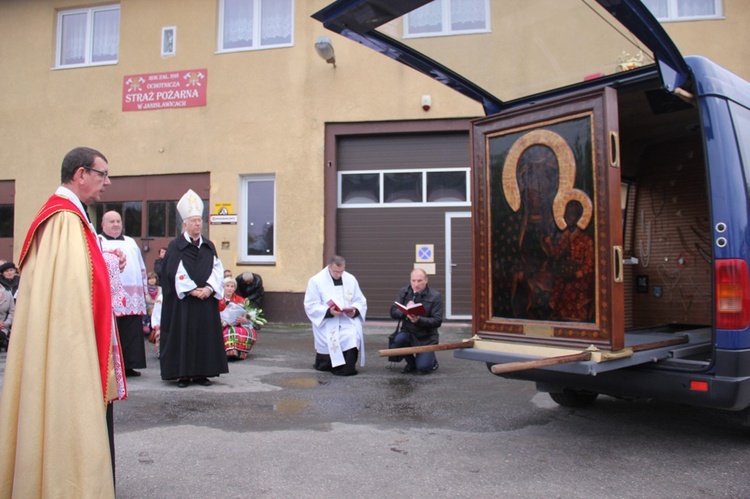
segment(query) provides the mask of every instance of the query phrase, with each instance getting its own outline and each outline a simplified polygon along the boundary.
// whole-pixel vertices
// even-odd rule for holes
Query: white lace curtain
[[[292,0],[262,0],[262,12],[261,45],[267,45],[291,42],[293,11],[292,4]]]
[[[224,0],[224,25],[223,29],[224,43],[225,48],[248,46],[252,46],[253,34],[254,15],[253,0]]]
[[[679,12],[679,17],[691,17],[715,15],[715,0],[679,0],[677,1]]]
[[[715,0],[677,0],[673,2],[669,0],[644,0],[644,3],[654,15],[657,19],[710,16],[716,15],[716,4]],[[670,11],[670,3],[672,3],[672,11]]]
[[[82,64],[89,62],[117,61],[119,46],[119,9],[109,9],[107,10],[98,10],[62,15],[62,55],[61,65]],[[91,61],[87,61],[86,57],[88,48],[87,43],[88,16],[93,14],[93,30],[91,38]]]
[[[480,29],[486,27],[486,20],[487,16],[485,0],[436,0],[408,14],[409,33],[425,33],[473,29]],[[443,12],[449,8],[451,27],[443,27]]]
[[[119,43],[119,31],[120,11],[119,10],[107,10],[94,12],[94,22],[92,54],[92,62],[112,61],[117,60]]]
[[[81,64],[85,62],[87,13],[79,13],[77,14],[70,14],[62,16],[62,34],[61,38],[62,48],[61,65],[77,64]]]
[[[451,21],[453,30],[470,29],[481,29],[486,27],[487,12],[485,11],[486,3],[484,0],[453,0],[451,3]]]
[[[224,0],[224,48],[249,47],[254,46],[254,32],[255,16],[260,14],[260,45],[266,45],[291,42],[293,10],[292,5],[292,0]]]
[[[408,14],[409,33],[437,32],[442,31],[442,20],[443,0],[435,0],[419,8]]]

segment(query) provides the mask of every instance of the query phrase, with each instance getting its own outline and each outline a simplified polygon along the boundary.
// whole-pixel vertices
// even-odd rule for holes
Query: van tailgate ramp
[[[501,374],[529,369],[542,369],[573,374],[594,376],[601,373],[638,365],[662,361],[680,356],[680,350],[711,347],[711,328],[702,328],[679,333],[639,332],[625,335],[625,348],[615,351],[603,350],[593,345],[585,349],[561,347],[510,341],[487,340],[475,337],[473,347],[455,350],[454,356],[461,359],[479,361],[494,365],[490,368],[494,374]]]

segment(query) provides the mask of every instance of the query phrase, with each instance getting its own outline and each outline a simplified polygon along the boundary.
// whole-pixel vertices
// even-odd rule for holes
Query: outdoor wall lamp
[[[323,36],[318,37],[315,43],[315,49],[318,55],[328,63],[333,64],[334,69],[336,66],[335,61],[335,57],[334,50],[330,38]]]
[[[148,252],[150,249],[150,242],[155,238],[147,237],[142,237],[144,238],[140,238],[143,252]]]

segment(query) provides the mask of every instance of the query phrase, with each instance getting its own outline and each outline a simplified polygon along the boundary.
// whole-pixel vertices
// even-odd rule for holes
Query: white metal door
[[[445,273],[445,319],[471,319],[472,315],[471,297],[472,285],[472,256],[471,223],[471,212],[446,212],[445,217],[446,250]]]

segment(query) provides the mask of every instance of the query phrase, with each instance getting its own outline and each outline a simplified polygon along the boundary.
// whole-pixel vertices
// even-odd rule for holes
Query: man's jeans
[[[425,373],[430,372],[433,368],[436,362],[436,356],[434,352],[427,352],[414,355],[406,355],[404,356],[407,366],[420,372]],[[411,337],[411,333],[403,331],[400,331],[395,338],[391,348],[402,348],[412,346]]]

